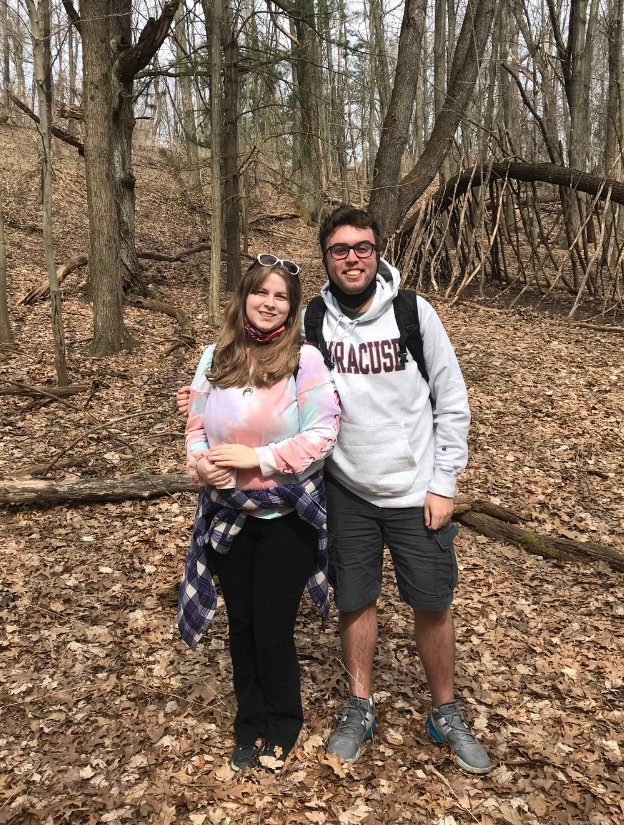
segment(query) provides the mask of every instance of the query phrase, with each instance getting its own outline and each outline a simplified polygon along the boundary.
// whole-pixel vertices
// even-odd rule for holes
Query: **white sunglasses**
[[[299,266],[295,263],[289,260],[284,260],[280,259],[274,255],[266,253],[257,255],[257,261],[264,266],[274,266],[278,264],[282,265],[293,275],[297,275],[300,270]]]

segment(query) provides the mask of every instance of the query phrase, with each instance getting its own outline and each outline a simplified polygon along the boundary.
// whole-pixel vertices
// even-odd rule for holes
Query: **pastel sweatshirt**
[[[321,292],[327,308],[322,331],[336,367],[331,374],[339,396],[342,410],[339,439],[325,467],[336,479],[353,492],[373,504],[390,508],[423,506],[428,491],[447,497],[454,497],[457,476],[467,464],[467,437],[470,415],[466,390],[460,368],[445,329],[433,307],[421,297],[417,299],[425,362],[430,379],[428,387],[409,351],[406,364],[400,364],[398,356],[399,332],[392,303],[400,286],[400,273],[381,258],[377,278],[377,289],[370,308],[354,320],[348,318],[325,284]]]
[[[185,434],[188,473],[197,484],[202,483],[197,473],[197,461],[208,452],[210,446],[222,443],[241,444],[254,448],[258,457],[259,468],[237,471],[237,488],[242,489],[261,489],[283,484],[296,484],[306,479],[322,467],[335,442],[338,431],[340,410],[331,377],[318,350],[308,344],[302,347],[297,378],[290,376],[269,388],[253,388],[252,392],[241,387],[222,388],[209,384],[205,373],[211,366],[214,349],[213,344],[203,354],[191,386],[189,413]]]

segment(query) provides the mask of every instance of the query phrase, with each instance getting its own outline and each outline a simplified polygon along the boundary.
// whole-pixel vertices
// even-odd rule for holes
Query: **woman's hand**
[[[199,477],[207,484],[214,486],[221,486],[228,483],[231,477],[228,471],[215,465],[206,458],[202,457],[197,462],[196,470]]]
[[[242,469],[253,469],[260,466],[255,449],[239,444],[221,444],[210,449],[207,459],[218,467]]]
[[[188,417],[189,407],[189,403],[191,388],[188,386],[184,386],[177,391],[176,400],[179,414]]]

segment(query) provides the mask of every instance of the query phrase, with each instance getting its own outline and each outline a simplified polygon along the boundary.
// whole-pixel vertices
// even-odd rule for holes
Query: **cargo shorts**
[[[389,547],[401,600],[417,611],[444,611],[451,605],[458,580],[458,570],[453,541],[459,530],[450,522],[433,532],[424,525],[424,507],[384,508],[371,504],[350,491],[325,472],[327,503],[328,527],[331,540],[329,555],[329,580],[333,588],[336,607],[343,612],[355,611],[381,595],[384,543]]]

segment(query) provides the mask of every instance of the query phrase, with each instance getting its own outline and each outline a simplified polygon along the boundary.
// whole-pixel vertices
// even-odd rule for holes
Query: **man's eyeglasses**
[[[273,266],[280,264],[285,267],[287,271],[296,276],[300,270],[299,266],[295,263],[289,260],[283,260],[271,254],[264,253],[257,256],[257,261],[264,266]]]
[[[369,241],[363,241],[354,245],[350,245],[342,243],[338,243],[331,246],[325,250],[325,254],[329,254],[334,260],[343,260],[347,258],[351,250],[353,250],[358,259],[369,258],[376,249],[376,245]]]

